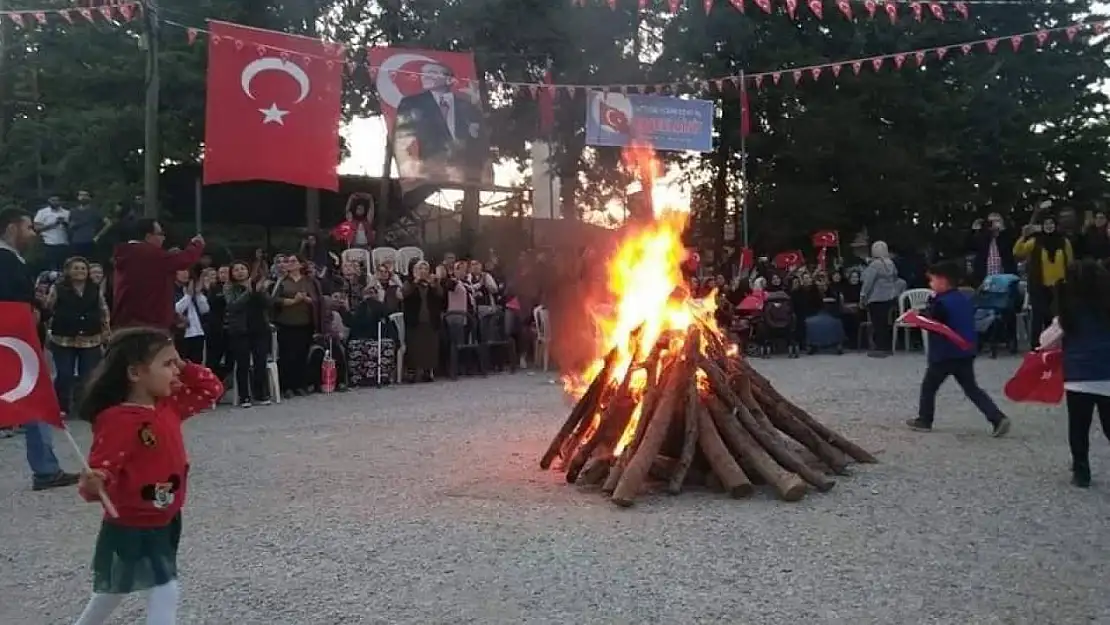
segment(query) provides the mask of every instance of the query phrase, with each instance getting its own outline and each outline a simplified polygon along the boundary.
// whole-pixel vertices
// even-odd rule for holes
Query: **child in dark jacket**
[[[975,380],[974,362],[977,352],[977,336],[974,317],[974,307],[970,299],[957,289],[962,273],[959,265],[952,262],[942,262],[930,268],[928,274],[930,287],[934,292],[925,315],[933,320],[946,325],[971,344],[966,349],[937,333],[928,333],[928,364],[921,387],[918,417],[907,422],[910,428],[920,431],[930,431],[933,425],[937,392],[948,377],[954,377],[968,398],[984,415],[992,425],[994,437],[1002,437],[1010,430],[1010,421]]]

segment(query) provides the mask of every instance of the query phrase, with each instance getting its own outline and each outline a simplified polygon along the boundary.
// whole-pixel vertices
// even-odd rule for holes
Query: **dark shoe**
[[[1089,488],[1091,481],[1089,470],[1084,471],[1073,471],[1073,474],[1071,482],[1074,486],[1081,488]]]
[[[932,424],[918,418],[906,420],[906,424],[910,429],[921,432],[930,432],[932,428]]]
[[[998,438],[1005,436],[1010,431],[1011,425],[1010,419],[1004,416],[998,423],[994,424],[992,434],[993,437]]]
[[[253,405],[251,401],[249,400],[244,400],[239,403],[239,407],[242,408],[251,408]]]
[[[77,484],[79,477],[78,475],[60,471],[52,477],[43,479],[35,478],[33,481],[33,491],[41,491],[51,489],[71,486]]]
[[[287,400],[289,400],[293,398],[295,393],[291,390],[285,390],[283,393],[283,397]]]
[[[258,402],[259,407],[260,406],[268,406],[272,403],[270,399],[263,399]]]

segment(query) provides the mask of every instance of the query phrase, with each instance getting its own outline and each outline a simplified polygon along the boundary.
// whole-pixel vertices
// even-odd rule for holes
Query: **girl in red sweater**
[[[89,458],[90,471],[83,473],[79,486],[82,497],[93,503],[104,495],[116,506],[118,517],[105,516],[97,540],[93,561],[93,595],[75,625],[99,625],[105,623],[126,594],[148,590],[147,625],[174,625],[178,598],[176,559],[181,532],[181,511],[186,496],[189,465],[181,430],[182,421],[213,405],[225,390],[214,374],[203,366],[182,361],[168,332],[149,328],[133,328],[114,333],[102,361],[88,381],[79,416],[92,422],[93,440]]]

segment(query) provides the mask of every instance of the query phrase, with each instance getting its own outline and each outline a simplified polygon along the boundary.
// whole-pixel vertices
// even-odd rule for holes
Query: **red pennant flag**
[[[566,95],[571,98],[574,98],[576,89],[574,85],[565,85],[564,90]]]
[[[864,5],[869,17],[873,19],[876,13],[877,7],[878,6],[875,0],[865,0]]]
[[[804,257],[800,251],[796,250],[777,253],[772,262],[774,266],[782,271],[787,271],[800,266],[804,265]]]
[[[1011,46],[1014,52],[1018,52],[1022,43],[1023,39],[1022,35],[1014,35],[1010,39]]]
[[[1049,32],[1045,30],[1041,30],[1036,33],[1035,38],[1038,46],[1042,46],[1046,43],[1050,36]]]
[[[985,46],[989,52],[994,53],[999,43],[1000,39],[990,39],[985,42]]]
[[[929,6],[931,12],[935,19],[941,21],[945,21],[945,16],[943,8],[940,4],[934,3],[930,3]]]
[[[870,60],[874,71],[878,72],[881,68],[883,64],[884,57],[875,57]]]
[[[772,10],[771,0],[754,0],[758,7],[766,13],[771,14]]]
[[[759,89],[762,87],[764,76],[763,74],[757,74],[754,78],[754,83],[757,89]]]
[[[1063,376],[1063,359],[1061,350],[1031,351],[1025,355],[1018,369],[1004,386],[1004,395],[1013,402],[1034,403],[1057,404],[1063,399],[1065,392]]]
[[[803,76],[802,70],[792,70],[792,76],[795,84],[800,84],[802,80]]]
[[[831,71],[834,77],[835,78],[839,78],[842,70],[842,64],[835,64],[831,66]]]
[[[745,12],[745,7],[744,0],[730,0],[732,5],[740,12],[743,13]]]
[[[911,9],[913,14],[916,21],[920,22],[923,18],[923,8],[922,4],[918,2],[913,2],[915,3],[911,3]]]
[[[678,11],[681,4],[681,0],[669,0],[669,4],[670,10],[672,14],[676,14]]]
[[[838,232],[833,230],[822,230],[814,233],[811,238],[812,244],[815,248],[821,248],[836,247],[839,242]]]
[[[71,11],[63,10],[58,13],[69,23],[73,25],[73,17]]]
[[[810,72],[813,79],[818,80],[822,72],[822,67],[819,66],[811,68]]]
[[[780,84],[781,78],[781,72],[772,72],[771,75],[773,84],[776,85]]]
[[[266,180],[333,190],[338,189],[339,135],[342,63],[315,63],[306,67],[276,56],[258,57],[253,46],[245,50],[239,37],[249,38],[252,43],[297,54],[319,57],[327,55],[322,41],[215,21],[211,21],[207,85],[204,184],[253,180]],[[216,45],[215,37],[235,40],[236,46]]]
[[[897,4],[893,2],[884,2],[883,5],[886,12],[891,23],[896,23],[897,19]]]
[[[796,19],[796,13],[798,4],[797,0],[786,0],[786,9],[788,14],[791,19]]]
[[[846,19],[851,20],[853,19],[852,9],[849,0],[837,0],[837,6],[840,11],[845,17]]]
[[[39,24],[43,25],[47,25],[47,16],[45,12],[38,11],[33,14],[34,18],[38,21]]]
[[[122,4],[117,7],[119,12],[125,21],[130,21],[133,19],[134,15],[135,6],[132,4]]]
[[[647,9],[649,2],[649,0],[639,0],[638,7],[640,11]]]
[[[199,31],[195,28],[187,28],[187,40],[190,45],[194,44],[198,36]]]
[[[972,45],[970,44],[961,44],[960,48],[964,55],[969,55],[972,51]]]
[[[969,19],[969,8],[966,2],[959,1],[954,3],[953,7],[961,16],[965,20]]]
[[[944,324],[928,318],[922,315],[915,310],[909,310],[897,319],[897,322],[909,327],[940,335],[947,339],[954,344],[961,350],[969,350],[973,347],[971,343],[948,326]]]
[[[900,53],[893,56],[893,60],[895,67],[900,70],[904,63],[906,58],[905,54]]]
[[[87,20],[91,22],[93,21],[94,17],[91,9],[87,8],[78,8],[78,13]]]
[[[553,86],[553,78],[550,71],[546,71],[543,80],[544,85],[538,96],[539,120],[539,129],[541,134],[547,135],[554,129],[555,123],[554,99],[555,90]]]
[[[948,48],[946,47],[936,48],[935,51],[938,60],[943,60],[947,54]]]
[[[808,0],[807,4],[811,12],[819,19],[823,19],[823,5],[822,0]]]
[[[100,13],[105,19],[110,21],[113,20],[112,5],[103,5],[98,8]]]
[[[861,61],[854,61],[851,63],[852,69],[854,74],[858,76],[860,74],[863,64]]]
[[[923,51],[915,51],[914,56],[916,62],[919,67],[924,65],[926,58],[926,53]]]
[[[24,26],[23,15],[20,13],[11,12],[6,14],[9,19],[16,25],[23,29]]]
[[[751,134],[751,118],[750,103],[745,82],[740,83],[741,122],[741,134],[744,138]]]
[[[714,0],[704,0],[704,9],[706,14],[708,15],[711,11],[713,4]]]
[[[1069,42],[1073,41],[1078,32],[1078,28],[1075,26],[1070,26],[1066,28],[1066,35]]]
[[[4,302],[0,304],[0,381],[0,427],[9,428],[35,422],[43,422],[59,428],[64,427],[57,397],[53,390],[49,367],[44,357],[32,306],[26,303]]]

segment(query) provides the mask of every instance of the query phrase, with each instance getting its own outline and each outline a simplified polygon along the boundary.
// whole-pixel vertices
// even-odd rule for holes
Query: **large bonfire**
[[[598,488],[619,506],[630,506],[651,479],[665,483],[669,492],[678,494],[687,483],[715,486],[738,498],[754,492],[753,484],[766,483],[785,501],[799,501],[810,487],[823,492],[834,486],[830,474],[843,474],[849,462],[876,462],[870,453],[831,430],[785,398],[743,359],[714,323],[715,296],[698,299],[691,293],[680,267],[687,254],[681,238],[686,218],[679,212],[627,231],[607,266],[609,300],[595,320],[598,328],[594,360],[584,370],[564,376],[566,390],[575,400],[574,407],[540,461],[544,470],[556,463],[569,483]]]

